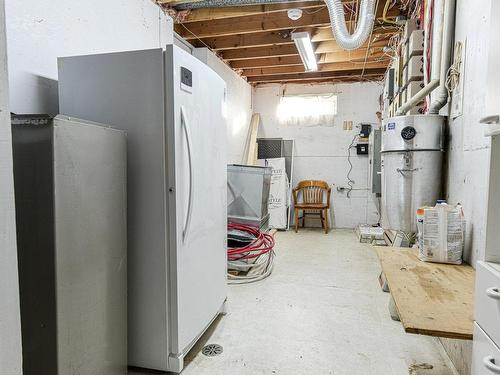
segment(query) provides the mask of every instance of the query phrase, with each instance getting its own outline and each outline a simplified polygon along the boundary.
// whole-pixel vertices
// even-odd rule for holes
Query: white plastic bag
[[[456,264],[461,264],[464,244],[464,234],[465,222],[462,208],[458,205],[454,207],[441,202],[434,207],[426,207],[420,208],[417,212],[417,224],[418,234],[419,256],[421,261]]]

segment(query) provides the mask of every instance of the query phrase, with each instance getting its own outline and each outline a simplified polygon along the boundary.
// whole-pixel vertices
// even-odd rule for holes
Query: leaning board
[[[383,270],[400,316],[405,332],[432,336],[471,340],[473,335],[473,300],[475,273],[474,269],[468,265],[453,265],[423,262],[418,259],[416,250],[407,248],[383,247],[375,247]]]

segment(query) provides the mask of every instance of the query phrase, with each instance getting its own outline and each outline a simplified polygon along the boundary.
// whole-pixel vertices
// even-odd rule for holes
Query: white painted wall
[[[485,252],[485,239],[489,166],[490,148],[490,137],[484,137],[484,125],[479,123],[479,119],[485,115],[485,89],[487,81],[487,63],[489,44],[489,33],[491,0],[475,1],[457,0],[455,40],[460,41],[466,40],[466,49],[464,83],[463,115],[449,122],[448,130],[447,167],[446,185],[447,199],[452,205],[459,202],[463,205],[467,222],[465,258],[472,266],[479,260],[484,260]],[[460,375],[470,375],[472,345],[471,342],[460,340],[440,339]]]
[[[157,5],[150,0],[93,0],[77,1],[55,0],[6,0],[6,5],[11,111],[18,113],[47,113],[56,114],[58,110],[57,85],[57,57],[64,56],[162,47],[172,40],[172,19],[163,14]]]
[[[464,0],[457,0],[455,40],[466,40],[466,49],[464,83],[463,115],[449,122],[448,168],[446,187],[448,201],[454,204],[460,202],[464,207],[467,224],[466,258],[471,264],[484,259],[485,245],[485,230],[489,168],[490,138],[484,136],[484,125],[479,123],[479,119],[485,115],[485,89],[487,81],[487,71],[486,66],[488,55],[490,12],[490,0],[475,2]]]
[[[194,55],[214,70],[226,83],[227,95],[226,108],[227,124],[228,122],[227,133],[227,147],[228,163],[232,163],[241,164],[243,154],[252,112],[252,87],[214,54],[206,48],[198,48],[194,50]]]
[[[16,231],[15,220],[12,157],[12,148],[9,103],[6,47],[4,12],[4,0],[0,0],[0,182],[0,302],[0,375],[17,375],[22,373],[22,361],[21,338],[19,295],[17,264]]]
[[[257,87],[254,92],[254,110],[261,114],[262,121],[258,137],[279,137],[295,140],[295,158],[293,186],[300,180],[319,179],[327,181],[332,187],[332,226],[339,228],[353,228],[362,223],[374,224],[379,221],[376,203],[368,189],[368,156],[356,156],[356,149],[351,150],[353,169],[351,177],[355,182],[354,189],[351,194],[351,198],[347,198],[346,193],[338,192],[335,188],[347,186],[347,174],[349,167],[347,159],[347,150],[355,134],[360,132],[354,126],[360,123],[377,123],[376,113],[379,109],[378,100],[382,87],[376,83],[354,83],[356,84],[286,85],[286,94],[336,93],[338,97],[337,101],[338,111],[332,126],[301,127],[281,125],[276,116],[277,109],[284,87],[280,85],[269,85]],[[343,130],[343,121],[353,121],[353,130],[349,131]]]

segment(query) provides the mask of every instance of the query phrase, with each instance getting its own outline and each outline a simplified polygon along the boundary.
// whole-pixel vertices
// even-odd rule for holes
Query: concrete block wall
[[[254,111],[261,114],[261,125],[258,137],[277,137],[295,140],[295,153],[293,186],[300,180],[319,179],[327,181],[332,187],[331,213],[330,222],[332,227],[341,228],[353,228],[362,223],[376,224],[379,220],[377,207],[379,203],[373,197],[368,188],[368,156],[356,156],[356,149],[351,149],[351,161],[353,165],[351,176],[355,183],[350,199],[345,192],[336,191],[341,187],[347,187],[347,176],[349,165],[347,160],[348,148],[353,138],[360,131],[356,127],[360,122],[377,124],[378,98],[383,88],[376,83],[354,83],[356,84],[290,85],[283,86],[275,84],[256,87],[254,91]],[[278,121],[277,110],[284,88],[287,95],[322,93],[335,93],[337,97],[337,113],[332,124],[326,124],[319,126],[303,126],[285,125]],[[343,121],[353,121],[353,130],[343,130]],[[315,225],[312,220],[306,225]]]

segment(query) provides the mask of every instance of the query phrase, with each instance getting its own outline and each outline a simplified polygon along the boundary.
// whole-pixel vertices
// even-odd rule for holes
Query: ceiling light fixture
[[[302,61],[306,71],[317,71],[318,69],[316,57],[310,37],[309,32],[294,32],[291,36],[297,48]]]

